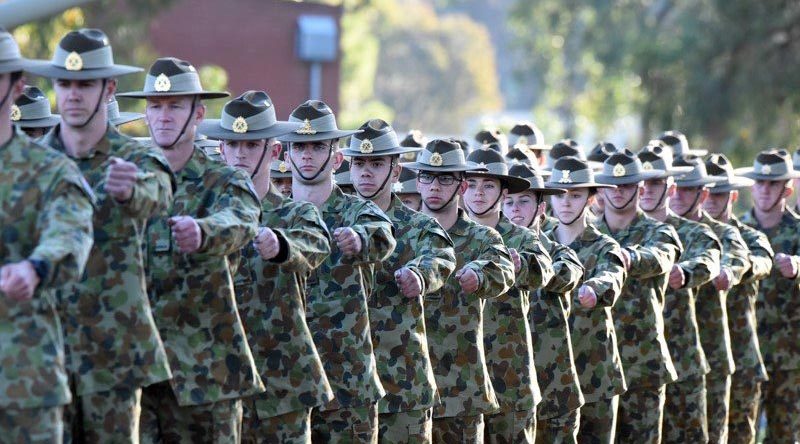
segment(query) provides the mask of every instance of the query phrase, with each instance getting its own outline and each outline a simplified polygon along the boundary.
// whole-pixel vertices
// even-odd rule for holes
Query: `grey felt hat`
[[[616,185],[623,185],[637,183],[646,180],[654,179],[663,176],[663,171],[654,169],[652,170],[644,170],[642,163],[637,156],[628,150],[624,149],[610,156],[603,164],[603,172],[595,176],[595,180],[600,183]]]
[[[675,185],[678,187],[699,187],[712,184],[720,180],[720,178],[709,175],[706,169],[704,161],[701,157],[692,155],[685,155],[675,159],[673,164],[677,167],[690,167],[691,169],[688,173],[675,177]]]
[[[511,147],[523,150],[550,150],[552,146],[545,144],[543,134],[537,126],[529,122],[521,122],[514,125],[509,132],[508,142]]]
[[[595,182],[594,172],[587,161],[578,158],[573,156],[569,156],[558,159],[552,169],[552,175],[549,181],[544,184],[549,187],[565,189],[592,188],[616,188],[616,185]]]
[[[342,161],[342,162],[339,168],[334,172],[333,179],[334,183],[340,186],[353,186],[350,171],[350,162],[346,159]]]
[[[411,170],[407,168],[403,167],[400,174],[398,182],[393,184],[393,192],[397,194],[419,194],[419,193],[416,187],[416,179],[417,175]]]
[[[321,101],[317,100],[309,100],[299,106],[293,110],[289,118],[289,122],[300,123],[301,127],[287,134],[280,137],[280,141],[291,142],[313,142],[343,138],[361,132],[358,130],[340,130],[337,125],[334,113],[328,105]]]
[[[637,154],[637,156],[641,162],[644,170],[657,170],[662,171],[662,178],[685,175],[693,170],[691,166],[674,166],[672,151],[670,147],[660,140],[656,140],[641,149]]]
[[[659,135],[658,139],[661,140],[671,147],[675,158],[686,155],[704,156],[709,153],[707,150],[690,148],[687,137],[682,132],[675,130],[668,130]]]
[[[246,92],[226,103],[221,112],[221,118],[204,120],[198,127],[198,131],[211,139],[224,140],[258,140],[274,138],[287,134],[301,127],[299,123],[281,121],[277,120],[275,108],[270,98],[265,91],[253,91]]]
[[[291,178],[292,174],[290,166],[290,163],[285,161],[286,148],[286,144],[281,143],[281,151],[276,159],[272,161],[270,165],[271,177],[274,178]]]
[[[508,150],[508,138],[498,129],[483,129],[474,135],[474,140],[478,143],[476,149],[484,148],[485,149],[491,149],[499,152],[504,155]]]
[[[27,59],[22,57],[19,47],[13,36],[4,28],[0,26],[0,74],[24,71],[32,72],[33,68],[49,63],[45,61]]]
[[[531,184],[525,191],[533,191],[538,192],[544,195],[556,195],[563,194],[567,191],[563,188],[547,187],[545,184],[541,171],[526,164],[520,163],[512,163],[509,168],[509,175],[525,179]]]
[[[497,151],[490,149],[478,149],[471,152],[466,160],[472,162],[487,170],[468,172],[466,176],[477,176],[498,179],[511,195],[517,193],[527,190],[530,186],[530,182],[526,179],[509,175],[509,168],[505,161],[504,157]]]
[[[360,132],[352,136],[348,147],[340,151],[345,157],[374,157],[400,155],[407,153],[415,153],[423,149],[418,147],[409,147],[401,146],[394,130],[391,125],[380,119],[373,119],[366,122],[359,128]]]
[[[795,170],[793,162],[791,157],[787,151],[783,149],[771,149],[760,152],[755,159],[752,167],[739,168],[735,170],[736,174],[742,176],[755,180],[780,181],[800,178],[800,171]]]
[[[50,101],[38,87],[28,85],[24,88],[23,93],[15,102],[11,108],[11,120],[14,125],[23,128],[50,128],[58,124],[61,120],[59,115],[51,113]]]
[[[151,97],[195,96],[201,99],[214,99],[228,97],[229,92],[207,91],[203,89],[198,72],[189,62],[173,57],[164,57],[156,60],[150,68],[145,78],[143,90],[116,94],[119,97],[145,99]]]
[[[710,154],[705,161],[705,165],[707,173],[718,178],[710,187],[709,189],[712,194],[717,194],[726,193],[732,191],[751,187],[755,183],[752,179],[736,176],[732,165],[728,159],[724,154]]]
[[[113,99],[107,103],[107,111],[108,121],[114,126],[118,126],[138,120],[142,119],[146,116],[142,113],[130,112],[121,112],[119,108],[119,104],[115,98],[111,98]]]
[[[448,172],[486,171],[486,169],[472,162],[466,160],[461,145],[452,139],[434,139],[427,144],[424,150],[420,151],[416,162],[407,163],[401,164],[406,168],[417,171]]]

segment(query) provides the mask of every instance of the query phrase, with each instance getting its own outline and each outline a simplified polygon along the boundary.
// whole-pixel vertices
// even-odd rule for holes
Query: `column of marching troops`
[[[307,101],[280,122],[266,92],[249,90],[226,104],[219,119],[206,118],[202,100],[226,97],[227,93],[204,90],[193,65],[175,58],[159,58],[148,71],[142,91],[116,93],[116,78],[142,70],[114,63],[111,46],[101,30],[83,29],[65,34],[49,61],[24,60],[11,34],[0,30],[0,442],[470,442],[693,443],[754,442],[760,413],[766,413],[768,443],[800,440],[800,219],[789,202],[797,162],[784,150],[762,150],[751,167],[736,170],[725,156],[691,148],[681,132],[667,132],[636,153],[602,142],[588,153],[569,139],[549,147],[533,124],[516,125],[507,136],[491,130],[477,134],[478,150],[457,139],[426,140],[416,131],[401,141],[388,123],[374,118],[356,130],[339,130],[332,110],[321,101]],[[23,83],[23,72],[51,79],[60,116],[51,114],[47,96]],[[119,132],[115,126],[145,116],[151,137],[138,141]],[[120,113],[113,96],[147,100],[144,116]],[[752,208],[739,218],[732,213],[740,189],[752,190]]]

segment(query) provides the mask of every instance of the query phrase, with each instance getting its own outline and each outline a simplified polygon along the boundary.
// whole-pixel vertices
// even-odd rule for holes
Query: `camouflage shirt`
[[[147,218],[167,210],[172,200],[174,177],[163,154],[154,147],[144,145],[120,133],[109,123],[105,135],[90,153],[74,160],[98,198],[93,220],[94,244],[81,281],[66,285],[60,290],[68,365],[74,375],[78,395],[107,391],[117,387],[128,388],[141,387],[169,379],[171,375],[165,352],[155,324],[146,292],[143,247]],[[111,156],[135,163],[139,170],[132,197],[128,202],[120,203],[104,191]],[[41,140],[59,151],[66,152],[58,132],[62,128],[58,125]]]
[[[27,301],[15,301],[0,292],[0,399],[0,408],[29,409],[67,404],[71,400],[65,368],[62,332],[55,306],[54,287],[80,279],[92,245],[92,193],[76,166],[67,157],[31,140],[20,130],[15,130],[10,141],[0,147],[0,256],[4,265],[29,259],[45,261],[48,274],[42,278],[32,298]]]
[[[775,370],[791,370],[800,368],[800,305],[800,273],[793,279],[784,278],[777,266],[773,266],[771,273],[760,282],[757,308],[758,334],[765,365],[768,373]],[[800,255],[800,217],[789,211],[785,211],[779,224],[769,229],[760,227],[752,209],[741,217],[742,222],[764,233],[769,240],[775,254],[782,253],[795,256]]]
[[[619,348],[628,389],[660,386],[675,381],[677,377],[665,339],[663,313],[664,295],[669,272],[683,250],[676,231],[670,226],[648,217],[641,211],[637,211],[637,215],[628,227],[615,232],[611,231],[604,218],[598,219],[596,225],[601,232],[611,235],[631,255],[631,263],[621,296],[612,313],[615,323]]]
[[[378,401],[385,393],[378,376],[371,337],[366,286],[367,275],[372,273],[372,267],[390,257],[396,245],[392,225],[387,216],[373,203],[344,193],[335,185],[330,195],[320,208],[323,220],[331,234],[339,227],[351,227],[360,237],[363,249],[354,257],[348,258],[334,245],[330,254],[317,269],[313,270],[307,282],[308,298],[306,313],[308,324],[334,394],[334,399],[324,406],[321,410],[361,407]]]
[[[712,230],[706,225],[676,215],[669,211],[665,222],[675,228],[684,250],[676,264],[681,268],[685,278],[684,287],[677,290],[667,287],[664,309],[665,334],[671,355],[679,380],[692,376],[708,374],[710,368],[701,341],[696,310],[698,290],[700,286],[709,282],[719,274],[722,245]]]
[[[394,225],[397,246],[389,259],[376,265],[375,281],[376,285],[369,302],[370,322],[378,372],[387,396],[379,401],[379,413],[386,413],[432,408],[435,400],[436,386],[429,355],[424,318],[423,298],[426,294],[438,291],[455,268],[456,263],[452,240],[435,219],[405,207],[394,194],[387,215]],[[400,292],[394,277],[394,272],[406,266],[419,277],[422,283],[422,294],[416,299],[408,299]]]
[[[721,371],[731,375],[735,371],[727,312],[727,300],[728,291],[718,291],[711,282],[700,287],[698,294],[697,309],[697,317],[703,320],[703,326],[700,330],[701,342],[712,371]],[[726,268],[732,271],[731,285],[737,285],[746,271],[750,268],[748,249],[738,230],[729,225],[715,220],[703,212],[700,222],[709,226],[715,233],[721,242],[722,248],[721,268]]]
[[[456,272],[466,266],[479,276],[479,289],[471,294],[463,293],[454,272],[440,290],[426,295],[424,304],[430,356],[441,401],[434,409],[434,417],[473,416],[497,411],[498,405],[487,367],[483,339],[483,315],[486,299],[497,297],[510,289],[514,281],[514,268],[509,254],[499,234],[494,229],[477,224],[469,219],[463,210],[459,210],[457,220],[447,231],[454,243],[456,258]]]
[[[177,188],[172,206],[163,217],[154,218],[149,221],[147,230],[148,292],[157,324],[166,350],[173,376],[170,382],[180,405],[196,405],[248,396],[263,391],[264,387],[257,373],[236,304],[228,255],[243,248],[256,234],[260,208],[249,178],[245,173],[212,160],[202,149],[196,147],[186,165],[177,174]],[[194,217],[203,232],[200,250],[191,254],[181,254],[171,234],[167,218],[181,215]]]
[[[727,304],[731,342],[735,345],[732,350],[737,374],[742,374],[753,378],[758,381],[763,381],[767,379],[767,374],[761,354],[757,329],[756,302],[759,291],[759,284],[761,280],[769,276],[773,265],[773,250],[766,235],[744,224],[734,217],[730,217],[728,223],[738,230],[748,247],[750,267],[743,276],[739,284],[731,288],[728,295]]]
[[[501,214],[499,222],[495,228],[502,237],[507,248],[516,250],[519,254],[521,265],[520,270],[516,275],[514,287],[499,297],[487,300],[484,315],[484,345],[488,367],[493,387],[502,412],[529,410],[541,402],[542,397],[536,375],[531,328],[527,321],[530,309],[530,294],[552,279],[553,273],[552,260],[535,234],[530,230],[513,224]]]
[[[330,253],[330,235],[315,206],[307,202],[296,202],[281,196],[272,185],[262,200],[261,226],[272,228],[282,246],[279,255],[271,260],[263,260],[251,242],[242,251],[242,262],[235,277],[235,285],[238,308],[257,367],[267,390],[256,397],[255,404],[260,419],[323,405],[332,399],[333,395],[305,318],[307,277]]]
[[[621,292],[626,275],[620,247],[612,238],[599,232],[594,225],[589,224],[580,236],[568,245],[578,256],[586,270],[581,283],[593,289],[597,297],[596,306],[590,309],[581,306],[577,290],[574,293],[573,308],[569,319],[575,364],[580,380],[581,390],[587,403],[611,398],[624,392],[626,388],[621,359],[618,351],[616,335],[611,311]],[[555,231],[547,234],[555,240]]]
[[[584,398],[580,388],[580,380],[575,365],[569,325],[569,316],[571,309],[571,295],[583,279],[584,269],[576,253],[569,248],[554,241],[540,231],[539,238],[544,248],[552,258],[554,276],[540,289],[536,293],[532,301],[529,317],[533,338],[534,360],[539,384],[543,399],[537,408],[537,417],[544,419],[560,416],[577,409],[584,404]]]

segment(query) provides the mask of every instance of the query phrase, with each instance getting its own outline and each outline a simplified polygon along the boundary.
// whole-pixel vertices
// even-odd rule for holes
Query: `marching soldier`
[[[669,443],[708,442],[706,374],[711,370],[701,343],[701,336],[696,313],[697,293],[700,286],[709,282],[719,274],[722,246],[719,240],[710,227],[677,215],[669,209],[670,200],[675,194],[675,176],[682,176],[693,171],[689,166],[674,166],[670,147],[661,142],[648,144],[637,154],[645,169],[661,171],[661,175],[645,181],[639,205],[647,215],[674,228],[684,248],[679,261],[672,265],[663,307],[665,336],[678,377],[677,381],[667,385],[664,415],[664,432],[663,441]]]
[[[678,159],[684,156],[691,155],[701,157],[708,154],[708,150],[702,149],[690,148],[687,137],[682,132],[675,130],[669,130],[660,134],[656,140],[659,140],[665,144],[672,152],[674,159]]]
[[[39,138],[45,134],[61,120],[59,114],[51,114],[50,101],[38,87],[26,85],[21,96],[14,102],[15,108],[12,109],[11,117],[12,123],[23,131],[31,138]]]
[[[415,162],[403,165],[418,172],[417,186],[423,201],[423,213],[435,218],[455,243],[456,271],[439,291],[427,295],[425,299],[425,321],[427,329],[429,350],[440,400],[434,409],[433,443],[484,443],[484,415],[495,413],[499,406],[493,389],[484,351],[484,308],[487,299],[498,297],[510,290],[514,280],[514,265],[500,235],[494,229],[482,226],[470,220],[465,211],[458,209],[457,197],[467,188],[464,173],[483,169],[476,164],[466,161],[459,144],[452,140],[437,139],[428,143]]]
[[[486,167],[488,172],[466,172],[468,186],[463,196],[469,217],[482,225],[494,228],[501,236],[513,259],[516,277],[514,286],[506,293],[487,301],[484,313],[484,343],[487,365],[500,408],[500,412],[484,415],[486,443],[534,443],[536,431],[536,406],[542,399],[533,359],[532,336],[527,320],[530,312],[530,293],[551,280],[553,273],[551,259],[534,233],[509,221],[501,212],[502,200],[509,194],[516,194],[528,190],[531,184],[528,180],[508,174],[508,168],[502,155],[493,150],[479,149],[469,154],[467,160]]]
[[[738,197],[738,190],[751,187],[754,183],[750,179],[735,176],[732,165],[724,155],[714,154],[707,158],[705,163],[708,174],[717,177],[703,206],[705,212],[719,221],[730,225],[738,230],[748,247],[750,268],[743,276],[739,284],[731,287],[727,300],[728,318],[734,362],[737,370],[732,376],[730,402],[728,443],[751,444],[755,442],[758,416],[758,405],[762,383],[768,379],[760,349],[757,331],[756,301],[759,287],[759,281],[769,276],[772,267],[773,250],[766,235],[744,224],[733,215],[733,207]]]
[[[370,298],[370,322],[378,373],[387,395],[378,402],[379,418],[379,441],[387,443],[405,442],[430,443],[432,439],[432,412],[436,397],[436,385],[427,345],[423,298],[440,290],[457,265],[452,241],[436,220],[406,207],[391,190],[401,175],[400,157],[405,153],[416,153],[420,148],[399,146],[395,132],[389,124],[379,119],[367,121],[360,129],[364,132],[352,136],[349,148],[341,153],[351,158],[351,175],[356,192],[364,199],[371,201],[384,211],[394,225],[397,245],[391,257],[376,267],[374,289]]]
[[[281,150],[279,155],[270,164],[270,176],[273,184],[278,192],[285,197],[290,198],[291,196],[292,180],[292,175],[289,164],[286,160],[285,156],[286,150],[281,143]]]
[[[61,39],[51,62],[32,72],[53,80],[61,122],[42,138],[42,142],[73,158],[98,197],[98,206],[93,218],[94,244],[82,281],[62,288],[65,337],[72,382],[76,396],[69,408],[65,410],[65,441],[105,441],[134,442],[137,438],[142,387],[169,379],[171,374],[146,293],[142,247],[147,219],[165,210],[172,201],[174,178],[165,157],[153,147],[143,145],[120,133],[108,121],[106,104],[116,91],[116,77],[139,72],[140,68],[115,64],[109,40],[101,30],[82,29],[68,33]]]
[[[792,191],[789,180],[800,178],[800,172],[794,170],[790,155],[784,150],[769,150],[760,152],[754,161],[754,166],[736,172],[756,181],[752,188],[753,208],[742,216],[742,222],[764,233],[769,239],[775,253],[773,267],[769,276],[761,281],[757,312],[759,339],[769,380],[763,384],[762,404],[767,417],[766,442],[788,442],[800,440],[800,344],[797,340],[800,332],[800,239],[797,235],[800,230],[800,218],[787,208],[787,200]]]
[[[333,182],[340,188],[343,193],[350,195],[356,195],[352,180],[350,176],[350,163],[347,159],[343,159],[341,165],[335,170],[333,178]]]
[[[121,112],[119,108],[119,104],[114,96],[112,96],[107,104],[107,114],[109,123],[115,127],[119,127],[128,123],[129,123],[144,119],[144,114],[132,112]]]
[[[344,193],[333,181],[333,171],[340,167],[343,157],[338,148],[339,139],[359,133],[359,130],[339,130],[332,110],[324,102],[311,100],[297,107],[291,114],[289,121],[301,123],[302,127],[280,139],[290,143],[289,158],[293,175],[293,198],[298,201],[309,201],[319,209],[332,238],[332,253],[310,276],[307,283],[308,293],[306,311],[307,320],[334,394],[334,400],[312,411],[312,442],[378,442],[378,402],[385,394],[379,378],[370,331],[368,297],[375,267],[390,257],[396,245],[391,221],[375,204]]]
[[[553,148],[544,143],[544,136],[540,129],[532,123],[528,122],[521,122],[514,125],[509,132],[509,144],[512,148],[523,152],[531,156],[535,161],[532,166],[540,168],[546,166],[547,152]]]
[[[411,170],[405,167],[401,167],[401,172],[397,182],[393,184],[393,191],[403,204],[415,211],[421,211],[422,205],[421,197],[416,187],[416,174]]]
[[[483,129],[476,133],[474,137],[475,142],[477,142],[475,149],[491,149],[496,151],[503,155],[505,155],[508,151],[509,145],[507,136],[498,129],[493,128],[491,129]]]
[[[596,176],[597,182],[614,185],[618,188],[602,190],[605,203],[603,216],[595,222],[601,232],[610,235],[620,244],[628,273],[622,293],[612,313],[614,318],[619,348],[628,389],[620,398],[617,432],[619,442],[656,443],[661,442],[663,413],[665,397],[665,385],[675,381],[676,375],[664,334],[663,305],[667,276],[682,250],[680,240],[673,228],[648,217],[639,208],[640,182],[662,175],[658,170],[645,170],[637,157],[625,149],[609,157],[604,163],[603,173]]]
[[[248,91],[226,104],[219,119],[204,120],[197,129],[211,139],[221,140],[222,155],[227,165],[244,170],[252,179],[262,209],[259,233],[241,252],[241,262],[234,280],[239,311],[256,364],[266,388],[265,392],[243,400],[242,441],[248,443],[270,442],[305,443],[310,441],[310,410],[329,402],[333,395],[305,319],[306,293],[305,284],[307,276],[330,254],[329,234],[316,208],[309,202],[295,202],[280,195],[270,179],[270,171],[267,167],[280,153],[281,145],[275,138],[300,128],[302,124],[277,121],[273,102],[264,91]]]
[[[555,162],[550,180],[545,186],[566,189],[567,193],[551,196],[551,204],[559,225],[548,236],[576,252],[586,270],[581,283],[572,302],[573,306],[569,320],[576,367],[585,403],[580,410],[580,425],[578,433],[578,443],[614,443],[619,396],[627,390],[611,311],[621,292],[626,273],[620,246],[610,236],[600,233],[595,226],[587,222],[588,210],[595,195],[599,189],[616,187],[595,182],[593,172],[587,163],[574,157],[564,157]]]
[[[226,97],[229,93],[204,91],[196,70],[188,61],[168,57],[155,60],[149,70],[142,90],[117,95],[147,100],[145,114],[153,143],[163,152],[177,178],[177,187],[172,205],[163,213],[149,220],[147,230],[148,294],[170,364],[172,379],[147,386],[142,393],[142,440],[146,442],[175,441],[239,442],[242,409],[240,399],[263,391],[264,387],[256,370],[237,309],[232,284],[232,272],[227,256],[239,251],[255,236],[260,209],[251,181],[245,173],[212,160],[201,148],[195,146],[196,126],[204,117],[205,107],[200,100]]]
[[[92,223],[94,196],[77,166],[64,155],[35,142],[12,125],[12,115],[20,111],[13,105],[23,92],[22,71],[33,67],[37,62],[22,58],[18,46],[9,32],[0,27],[0,145],[0,259],[0,368],[0,436],[6,442],[62,442],[62,409],[71,399],[63,347],[63,339],[55,298],[55,288],[80,281],[92,244]]]

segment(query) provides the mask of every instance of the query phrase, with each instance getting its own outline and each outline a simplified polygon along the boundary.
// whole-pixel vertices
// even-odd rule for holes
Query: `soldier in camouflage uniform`
[[[368,299],[375,265],[390,258],[396,244],[391,221],[375,204],[344,193],[332,182],[333,171],[341,165],[343,157],[338,148],[339,139],[361,132],[357,130],[344,131],[337,128],[334,114],[324,102],[312,100],[301,105],[292,112],[289,121],[303,123],[301,128],[281,138],[291,144],[289,154],[293,175],[293,197],[298,201],[308,201],[317,206],[333,239],[331,255],[312,273],[307,282],[308,298],[306,309],[307,321],[334,394],[334,400],[312,411],[312,442],[378,442],[378,402],[385,394],[379,378],[370,331]]]
[[[578,373],[585,402],[580,411],[580,426],[577,440],[582,443],[614,443],[619,396],[626,391],[626,385],[618,349],[612,311],[620,293],[626,274],[620,246],[610,236],[600,233],[595,226],[588,222],[588,209],[598,189],[616,187],[612,185],[597,184],[594,180],[594,175],[587,162],[568,156],[557,160],[552,171],[551,181],[544,185],[551,187],[559,187],[567,190],[566,194],[553,196],[551,200],[553,211],[559,222],[555,230],[545,234],[576,252],[586,270],[581,283],[573,298],[573,308],[569,319],[576,369]]]
[[[719,273],[722,246],[714,232],[706,225],[678,216],[668,208],[670,199],[675,193],[675,176],[681,176],[692,171],[691,167],[673,165],[671,149],[660,140],[648,144],[637,154],[644,168],[663,171],[662,175],[645,181],[639,205],[648,216],[672,226],[677,232],[684,249],[679,262],[673,264],[664,301],[665,336],[678,377],[677,381],[667,385],[664,418],[664,443],[708,442],[708,426],[706,412],[706,374],[711,371],[702,346],[696,311],[696,295],[700,286],[709,282]]]
[[[665,396],[665,385],[675,381],[677,377],[666,342],[663,316],[664,294],[670,270],[682,251],[681,243],[674,229],[645,215],[639,208],[640,182],[662,175],[658,170],[645,171],[640,160],[626,149],[610,156],[603,164],[603,173],[596,176],[597,182],[617,185],[617,189],[603,190],[605,204],[603,216],[595,222],[601,232],[611,235],[621,246],[628,274],[622,293],[612,313],[615,323],[619,348],[628,389],[620,398],[617,432],[618,442],[657,443],[661,441],[663,412]]]
[[[432,439],[432,412],[436,397],[436,386],[426,338],[423,299],[426,295],[439,291],[455,268],[456,262],[452,241],[435,219],[410,209],[391,191],[401,175],[400,156],[405,153],[416,153],[420,148],[399,146],[395,132],[389,124],[379,119],[365,122],[360,128],[363,132],[352,137],[349,148],[342,152],[351,159],[351,176],[356,192],[364,199],[371,201],[384,211],[394,225],[397,245],[391,257],[376,266],[374,289],[369,301],[371,330],[378,372],[387,395],[378,402],[379,420],[379,441],[386,443],[407,442],[430,443]]]
[[[0,155],[0,259],[0,370],[0,435],[5,442],[62,442],[62,408],[71,398],[65,365],[62,333],[56,306],[54,289],[80,279],[92,245],[93,194],[76,165],[65,156],[31,140],[19,129],[12,126],[12,115],[19,112],[13,104],[23,91],[22,71],[33,67],[36,62],[22,58],[18,47],[11,34],[0,27]]]
[[[481,149],[471,152],[467,160],[486,167],[488,172],[470,172],[466,174],[468,186],[463,196],[469,217],[482,225],[492,227],[500,234],[514,261],[516,277],[514,286],[507,293],[487,301],[484,314],[484,344],[488,369],[500,408],[499,413],[485,414],[485,441],[489,443],[534,443],[536,427],[536,405],[542,400],[533,359],[532,335],[527,321],[530,309],[530,294],[552,279],[552,262],[536,235],[528,229],[513,224],[501,213],[501,201],[509,194],[516,194],[530,189],[531,183],[526,179],[509,175],[503,156],[495,151]]]
[[[51,107],[49,99],[38,87],[26,85],[21,96],[14,101],[14,111],[11,115],[12,121],[15,127],[22,129],[25,134],[32,138],[38,138],[44,135],[54,126],[60,122],[60,115],[51,113]]]
[[[738,198],[738,190],[751,187],[754,182],[749,179],[735,176],[732,165],[724,155],[714,154],[707,158],[705,163],[708,174],[719,177],[710,188],[710,195],[703,205],[705,211],[717,220],[730,225],[738,230],[748,247],[750,267],[738,285],[732,286],[729,292],[727,302],[732,349],[736,371],[732,376],[730,402],[728,443],[751,444],[755,443],[758,407],[762,383],[767,380],[767,374],[762,357],[757,333],[756,304],[760,280],[769,276],[772,266],[773,251],[768,238],[762,233],[744,224],[733,215],[733,206]],[[725,282],[719,282],[724,285],[730,285]]]
[[[163,152],[177,178],[177,187],[172,205],[163,213],[149,220],[147,229],[146,256],[148,271],[148,294],[169,361],[172,379],[147,386],[142,393],[142,441],[194,441],[235,442],[240,439],[241,415],[241,398],[263,391],[264,387],[256,370],[236,306],[232,283],[232,272],[227,256],[240,250],[255,236],[260,210],[250,179],[245,173],[212,160],[202,149],[194,145],[197,123],[204,117],[205,109],[200,100],[226,97],[228,93],[204,91],[194,66],[185,61],[174,58],[160,58],[149,68],[143,90],[117,96],[147,99],[146,118],[153,142]]]
[[[484,346],[483,313],[486,300],[500,296],[510,289],[514,280],[514,265],[498,231],[472,222],[464,211],[458,208],[457,196],[463,193],[467,185],[463,176],[468,171],[483,170],[476,164],[466,161],[459,144],[452,140],[437,139],[430,142],[420,154],[416,162],[403,165],[418,172],[417,187],[423,199],[423,213],[435,218],[448,233],[455,245],[456,271],[439,291],[427,294],[424,303],[429,350],[440,401],[434,408],[433,443],[484,443],[484,415],[496,412],[499,407],[487,368]]]
[[[280,153],[281,145],[275,138],[300,128],[302,124],[277,121],[275,109],[269,96],[264,91],[248,91],[226,104],[219,119],[204,120],[197,129],[212,139],[221,140],[222,157],[229,166],[240,168],[252,178],[262,209],[259,235],[241,251],[241,262],[234,279],[238,308],[257,367],[266,387],[265,392],[243,400],[243,420],[242,441],[248,443],[268,442],[303,443],[310,441],[310,410],[328,402],[334,397],[305,319],[306,293],[305,284],[307,277],[330,253],[330,235],[314,205],[307,202],[295,202],[280,195],[271,181],[269,166]]]
[[[513,148],[505,155],[508,156],[513,150],[517,150],[528,155],[532,159],[531,166],[541,168],[546,165],[548,151],[552,150],[552,146],[545,144],[543,134],[539,128],[534,124],[530,122],[519,122],[512,127],[509,132],[509,145]]]
[[[107,114],[109,123],[114,126],[117,127],[133,122],[144,119],[144,114],[133,112],[120,112],[119,105],[115,97],[111,97],[107,104]]]
[[[139,72],[140,68],[114,64],[112,50],[104,33],[100,30],[83,29],[67,33],[61,40],[51,62],[36,69],[34,73],[53,79],[58,107],[62,112],[62,120],[41,141],[74,159],[99,201],[93,218],[94,244],[82,281],[66,285],[60,290],[67,357],[75,399],[65,411],[65,438],[66,442],[99,441],[135,442],[138,438],[141,387],[170,379],[170,370],[146,294],[142,246],[147,219],[165,210],[171,204],[174,181],[167,161],[157,149],[139,143],[121,134],[108,122],[106,104],[115,91],[117,76]]]
[[[764,233],[769,239],[775,253],[773,267],[769,276],[761,280],[758,299],[757,321],[760,344],[769,379],[762,387],[762,403],[767,419],[766,442],[785,442],[800,441],[800,343],[797,339],[800,335],[800,240],[797,234],[800,230],[800,217],[787,209],[787,199],[791,193],[790,180],[800,178],[800,172],[794,171],[791,158],[785,150],[762,151],[756,158],[753,167],[745,169],[741,174],[756,181],[752,188],[753,208],[741,217],[742,222]]]
[[[341,165],[334,171],[333,182],[335,184],[340,188],[343,193],[350,195],[356,195],[352,180],[350,176],[350,163],[347,159],[343,159]]]
[[[728,434],[728,422],[731,376],[735,370],[729,331],[727,309],[727,293],[731,286],[739,283],[746,270],[750,268],[748,249],[737,229],[712,218],[702,210],[702,204],[709,194],[707,186],[716,180],[707,174],[703,160],[695,156],[684,156],[676,161],[675,165],[692,167],[691,173],[676,178],[676,194],[670,201],[670,208],[683,217],[709,226],[721,242],[722,250],[719,273],[712,282],[703,285],[699,288],[696,308],[698,318],[705,320],[700,331],[701,343],[706,354],[711,371],[706,377],[707,397],[707,414],[709,438],[710,443],[726,443]]]
[[[285,197],[291,198],[292,178],[292,173],[289,164],[285,158],[286,149],[283,143],[281,143],[281,151],[275,160],[270,163],[270,176],[273,184],[278,192]]]

